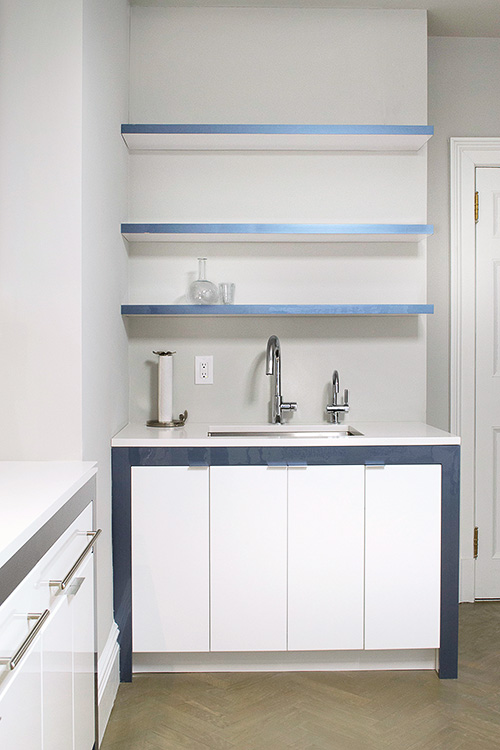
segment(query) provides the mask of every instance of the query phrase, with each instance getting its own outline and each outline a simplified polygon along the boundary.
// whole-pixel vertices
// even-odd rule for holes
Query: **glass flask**
[[[216,285],[206,279],[206,258],[198,258],[198,279],[189,285],[188,295],[189,299],[192,304],[206,305],[215,304],[218,302],[218,290]]]

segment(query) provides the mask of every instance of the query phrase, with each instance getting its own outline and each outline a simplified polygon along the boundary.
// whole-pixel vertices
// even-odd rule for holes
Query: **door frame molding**
[[[475,360],[476,329],[475,310],[476,300],[475,277],[475,223],[473,207],[476,167],[500,167],[500,138],[450,138],[450,430],[461,436],[461,552],[460,601],[473,601],[475,592],[473,545],[473,533],[475,518]],[[471,398],[474,406],[471,410]]]

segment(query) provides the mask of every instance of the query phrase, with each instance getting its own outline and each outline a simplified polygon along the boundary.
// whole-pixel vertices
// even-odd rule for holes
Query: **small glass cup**
[[[219,284],[219,293],[220,303],[225,305],[234,303],[235,285],[234,283],[224,282]]]

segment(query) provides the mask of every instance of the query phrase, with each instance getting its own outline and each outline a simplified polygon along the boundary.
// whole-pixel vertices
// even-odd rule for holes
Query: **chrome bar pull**
[[[36,623],[30,631],[20,646],[12,657],[0,659],[0,663],[6,664],[9,670],[14,670],[18,665],[34,641],[50,614],[50,612],[47,608],[43,613],[31,613],[27,615],[28,621],[36,619]]]
[[[91,539],[74,564],[70,570],[62,580],[50,580],[48,585],[57,587],[61,590],[65,590],[84,559],[91,551],[102,531],[100,528],[99,530],[87,532],[87,535],[92,537]]]

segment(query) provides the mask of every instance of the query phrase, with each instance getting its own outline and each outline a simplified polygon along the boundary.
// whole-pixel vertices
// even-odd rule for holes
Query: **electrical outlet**
[[[205,355],[203,356],[195,356],[195,384],[213,384],[213,355]]]

